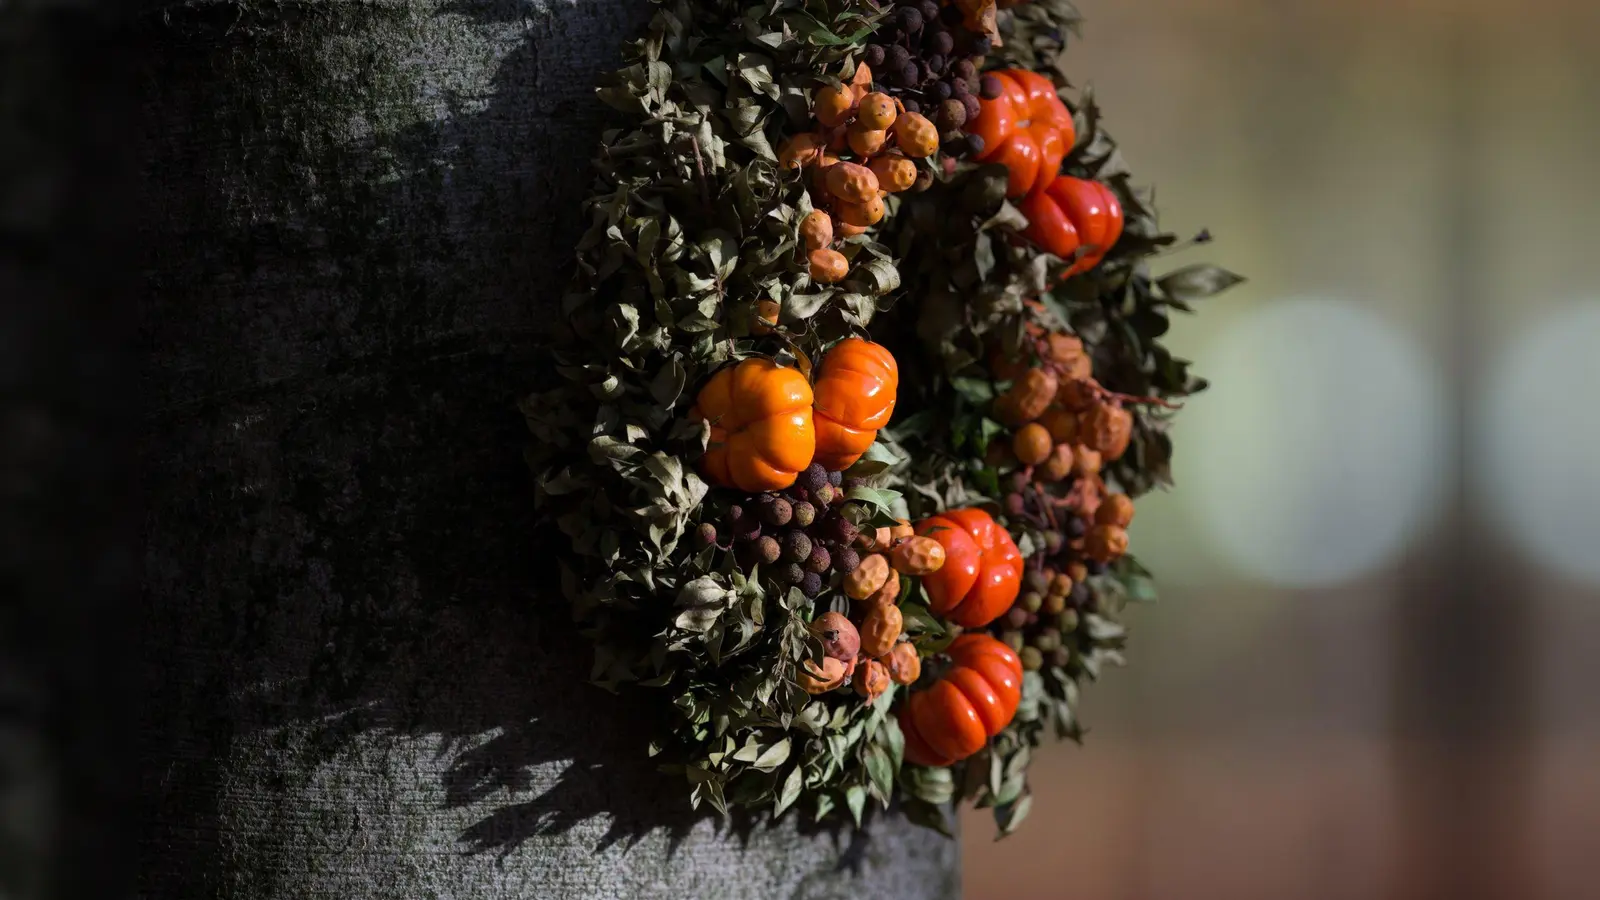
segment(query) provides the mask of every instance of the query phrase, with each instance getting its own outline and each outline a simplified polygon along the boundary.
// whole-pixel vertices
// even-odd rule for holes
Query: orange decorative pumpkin
[[[816,447],[812,410],[813,392],[804,375],[795,369],[781,367],[768,358],[750,358],[719,370],[700,391],[690,417],[711,422],[710,442],[700,462],[701,471],[715,484],[751,492],[779,490],[790,486],[811,460]]]
[[[820,364],[815,386],[815,461],[829,471],[843,470],[858,460],[874,441],[878,430],[888,424],[894,409],[898,385],[898,369],[894,357],[883,346],[854,337],[839,342],[828,351]]]
[[[975,507],[943,513],[922,521],[917,528],[918,533],[935,539],[945,547],[946,561],[937,571],[922,578],[932,612],[966,628],[977,628],[987,625],[1011,607],[1019,592],[1023,571],[1023,559],[1011,536],[988,513]]]
[[[1015,198],[1045,189],[1056,178],[1063,158],[1077,140],[1072,117],[1058,96],[1054,84],[1047,78],[1032,71],[1012,69],[989,73],[1002,85],[999,97],[981,100],[979,115],[965,125],[965,131],[982,139],[984,149],[975,157],[978,161],[1005,165],[1009,173],[1007,196]]]
[[[930,689],[912,694],[903,705],[898,719],[904,736],[904,757],[910,763],[927,766],[945,766],[973,755],[1011,722],[1018,708],[1022,686],[1022,665],[1016,653],[998,640],[983,634],[962,634],[947,649],[954,665]]]
[[[1081,247],[1089,247],[1089,252],[1074,263],[1066,274],[1071,275],[1092,269],[1116,243],[1123,231],[1124,213],[1114,192],[1102,183],[1064,176],[1055,180],[1048,188],[1025,199],[1018,207],[1030,223],[1024,234],[1037,245],[1056,256],[1068,259]]]

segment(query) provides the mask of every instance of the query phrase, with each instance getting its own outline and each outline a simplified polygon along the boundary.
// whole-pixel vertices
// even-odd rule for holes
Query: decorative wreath
[[[1123,605],[1154,596],[1149,574],[1127,551],[1135,497],[1169,480],[1171,402],[1205,386],[1159,343],[1171,313],[1240,279],[1210,265],[1152,275],[1151,259],[1177,243],[1159,229],[1149,194],[1135,189],[1088,93],[1072,91],[1056,66],[1079,16],[1066,1],[773,0],[752,6],[720,0],[660,0],[650,27],[598,92],[626,121],[604,135],[576,275],[552,343],[549,385],[524,400],[540,508],[571,549],[560,554],[563,591],[596,647],[592,680],[612,690],[630,682],[671,700],[670,724],[649,747],[664,768],[688,779],[693,803],[861,817],[869,799],[948,833],[944,809],[957,798],[993,808],[1001,833],[1010,833],[1028,812],[1027,763],[1046,733],[1079,740],[1078,687],[1124,657]]]

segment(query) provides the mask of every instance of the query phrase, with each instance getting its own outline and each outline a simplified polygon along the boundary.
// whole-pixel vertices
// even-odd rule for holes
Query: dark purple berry
[[[903,102],[904,107],[907,112],[921,112],[921,106],[915,99],[905,99]]]
[[[968,40],[966,47],[966,55],[974,57],[979,57],[987,55],[991,48],[991,42],[989,36],[985,34],[972,35]]]
[[[840,487],[847,492],[852,489],[867,484],[864,479],[857,477],[843,477],[841,481]]]
[[[1098,560],[1090,560],[1086,565],[1087,570],[1089,575],[1096,576],[1104,574],[1108,568],[1106,563]]]
[[[897,10],[896,15],[900,28],[908,33],[920,30],[923,25],[923,15],[919,8],[908,6],[903,6]]]
[[[1007,614],[1007,622],[1013,628],[1020,629],[1026,626],[1030,614],[1019,605],[1010,609]]]
[[[910,55],[904,47],[898,46],[892,46],[887,49],[884,62],[887,71],[897,71],[903,68],[910,60]]]
[[[1067,522],[1065,528],[1066,534],[1073,539],[1083,537],[1087,530],[1087,525],[1084,519],[1077,516],[1072,516]]]
[[[907,62],[902,68],[898,74],[900,86],[905,87],[910,87],[916,85],[920,80],[922,68],[920,64],[915,62]]]
[[[815,572],[805,572],[799,584],[802,591],[807,597],[815,597],[821,592],[823,585],[821,576]]]
[[[952,68],[952,74],[962,80],[969,80],[975,77],[977,73],[976,67],[972,61],[967,59],[961,59]]]
[[[796,563],[786,563],[779,566],[776,570],[776,579],[781,583],[792,585],[800,585],[806,573],[802,566]]]
[[[809,527],[815,519],[816,509],[810,502],[801,501],[792,505],[792,524],[802,528]]]
[[[968,121],[974,120],[981,114],[981,105],[978,97],[969,93],[962,95],[961,99],[966,109]]]
[[[780,498],[773,498],[770,502],[765,504],[762,509],[762,521],[767,525],[773,527],[780,527],[788,524],[792,517],[792,506],[787,499]]]
[[[1071,652],[1069,648],[1063,645],[1058,647],[1054,650],[1050,659],[1053,666],[1057,668],[1064,668],[1071,662]]]
[[[952,96],[963,101],[966,97],[970,95],[970,86],[967,80],[958,77],[947,82],[951,88]]]
[[[811,555],[813,544],[809,537],[804,533],[798,530],[791,530],[785,535],[783,543],[783,557],[790,562],[803,562]]]
[[[711,523],[702,523],[697,527],[696,534],[696,540],[699,547],[703,548],[711,546],[715,544],[717,540],[717,531],[715,526]]]
[[[979,93],[982,98],[992,100],[998,98],[1003,91],[1003,86],[999,79],[992,75],[985,75],[980,79]]]
[[[770,565],[778,561],[781,553],[781,549],[777,540],[770,536],[764,536],[755,543],[758,553],[758,558],[761,563]]]
[[[932,34],[928,44],[933,53],[949,56],[954,48],[954,37],[947,31],[942,30]]]
[[[952,98],[940,104],[936,118],[936,124],[941,131],[949,131],[961,128],[967,122],[967,111],[965,105],[960,101]]]
[[[929,90],[930,95],[936,100],[941,102],[950,98],[953,92],[951,86],[948,82],[941,81],[934,84]]]
[[[940,6],[935,0],[922,0],[918,5],[924,23],[933,23],[939,18]]]
[[[976,156],[982,153],[985,147],[984,139],[979,134],[967,134],[964,139],[966,144],[965,151],[966,155],[971,156]]]
[[[875,70],[881,67],[886,57],[886,50],[882,45],[876,44],[867,45],[864,55],[864,61],[870,68]]]
[[[827,528],[826,537],[840,545],[847,545],[853,542],[859,534],[859,527],[843,517],[836,515],[827,522]]]
[[[1087,584],[1081,582],[1075,583],[1069,594],[1069,601],[1074,609],[1081,609],[1086,607],[1089,603],[1091,599],[1091,594]]]
[[[818,574],[827,572],[832,562],[830,553],[826,548],[820,545],[815,545],[812,549],[804,567],[810,571]]]
[[[943,54],[934,53],[927,57],[927,68],[932,73],[943,73],[946,66],[946,58]]]
[[[847,574],[855,570],[860,565],[860,556],[854,548],[844,547],[833,553],[833,563],[835,568],[842,573]]]
[[[1006,508],[1009,515],[1014,516],[1019,516],[1023,515],[1026,509],[1025,497],[1019,493],[1014,492],[1007,495],[1006,500]]]
[[[828,472],[819,464],[813,463],[798,475],[796,484],[809,492],[814,494],[818,489],[828,484]]]
[[[836,488],[840,487],[843,483],[844,477],[842,471],[831,471],[828,473],[829,483]]]

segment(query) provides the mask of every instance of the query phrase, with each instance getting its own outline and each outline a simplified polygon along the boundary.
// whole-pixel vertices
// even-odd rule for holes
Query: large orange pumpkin
[[[973,755],[1011,722],[1018,708],[1022,683],[1022,666],[1017,654],[1000,641],[983,634],[961,634],[947,650],[954,664],[930,689],[911,694],[901,708],[899,721],[904,737],[904,758],[910,763],[927,766],[944,766]]]
[[[1090,252],[1075,262],[1066,274],[1071,275],[1092,269],[1116,243],[1123,231],[1124,213],[1113,190],[1099,182],[1061,176],[1042,192],[1031,195],[1020,204],[1019,209],[1030,222],[1024,235],[1047,251],[1063,258],[1069,258],[1082,246],[1090,247]]]
[[[800,471],[810,463],[816,447],[812,410],[813,392],[805,376],[796,369],[780,367],[770,359],[750,358],[719,370],[700,391],[690,417],[711,422],[710,443],[700,462],[701,471],[715,484],[751,492],[778,490],[792,485]]]
[[[1009,170],[1007,196],[1015,198],[1044,189],[1056,178],[1063,158],[1077,140],[1072,117],[1058,96],[1054,84],[1047,78],[1032,71],[1012,69],[990,73],[1002,85],[999,97],[981,100],[979,115],[965,126],[966,132],[982,138],[983,148],[976,157],[977,161],[1002,164]]]
[[[839,471],[853,464],[873,444],[878,430],[888,424],[895,406],[898,384],[898,368],[894,358],[887,349],[875,343],[852,337],[839,342],[828,351],[820,364],[815,385],[814,417],[816,433],[816,461],[829,471]]]
[[[989,624],[1012,606],[1020,589],[1023,571],[1023,558],[1009,533],[981,509],[968,508],[943,513],[921,521],[916,532],[936,539],[946,550],[946,561],[939,570],[922,578],[931,611],[965,628],[977,628]]]

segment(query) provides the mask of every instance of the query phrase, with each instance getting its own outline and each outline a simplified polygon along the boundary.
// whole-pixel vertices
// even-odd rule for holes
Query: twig
[[[696,166],[698,171],[702,200],[707,212],[711,214],[713,210],[703,156],[697,136],[691,135],[691,142],[695,154]]]

